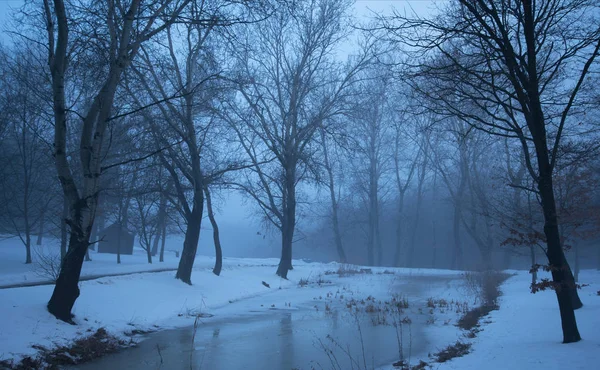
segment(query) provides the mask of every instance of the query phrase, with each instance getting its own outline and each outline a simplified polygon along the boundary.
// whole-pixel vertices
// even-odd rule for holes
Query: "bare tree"
[[[580,338],[571,300],[572,291],[577,288],[567,282],[568,268],[562,247],[557,215],[553,177],[558,151],[564,135],[586,131],[582,127],[573,125],[573,116],[588,103],[578,95],[600,51],[600,23],[597,0],[553,0],[538,2],[531,0],[502,1],[494,0],[457,0],[450,3],[443,13],[431,20],[407,17],[399,14],[382,21],[388,37],[408,45],[417,54],[406,65],[420,93],[437,103],[438,113],[452,115],[479,129],[491,134],[514,138],[521,144],[529,174],[536,184],[544,215],[544,231],[547,246],[546,250],[561,315],[564,343],[577,342]],[[419,76],[434,81],[441,87],[437,89],[419,89],[418,82]]]
[[[49,312],[59,319],[68,322],[72,321],[71,310],[80,292],[78,284],[84,257],[87,252],[97,204],[99,179],[102,172],[102,161],[106,143],[104,140],[115,96],[123,73],[137,54],[143,43],[161,32],[175,19],[190,0],[169,0],[157,2],[134,0],[126,5],[116,1],[69,6],[62,0],[43,0],[43,11],[47,31],[48,61],[51,73],[55,133],[53,154],[59,179],[69,206],[69,247],[62,264],[60,273],[48,305]],[[81,114],[81,134],[79,142],[82,181],[78,184],[73,175],[73,170],[68,158],[67,138],[68,122],[71,118],[65,92],[65,87],[69,77],[70,50],[75,46],[97,41],[105,45],[105,68],[100,87],[88,106],[87,111]],[[95,27],[94,32],[76,32],[76,38],[70,38],[70,30],[88,26]],[[90,40],[85,37],[95,38]]]
[[[296,2],[291,6],[282,6],[279,11],[257,27],[250,28],[240,39],[246,39],[245,45],[235,45],[239,72],[236,78],[241,101],[230,101],[222,109],[254,166],[247,173],[247,181],[238,184],[258,205],[267,220],[281,232],[282,250],[277,274],[285,279],[292,268],[292,247],[297,220],[298,184],[307,178],[314,169],[311,155],[318,129],[334,116],[341,114],[343,105],[356,74],[367,58],[363,55],[355,58],[350,65],[344,66],[334,61],[332,54],[334,49],[347,34],[348,2],[329,0],[307,0]]]
[[[227,12],[228,6],[236,6],[236,2],[213,3],[193,3],[185,14],[192,19],[207,19],[202,22],[190,22],[171,26],[166,29],[166,42],[142,49],[140,60],[133,70],[143,96],[138,96],[138,91],[130,87],[130,94],[138,106],[154,105],[154,114],[148,111],[144,113],[151,126],[157,148],[167,148],[159,154],[162,165],[170,175],[175,194],[164,193],[179,211],[186,223],[184,243],[176,278],[191,285],[191,275],[200,236],[201,225],[204,213],[205,197],[210,197],[209,187],[226,173],[240,167],[236,157],[230,154],[235,151],[229,143],[229,138],[214,109],[217,101],[222,100],[228,91],[221,82],[219,43],[223,41],[217,32],[236,22],[242,22],[233,11]],[[218,229],[211,204],[207,204],[210,221],[218,236]],[[220,273],[221,258],[215,264],[215,274]],[[216,253],[221,256],[220,243],[215,243]]]
[[[335,246],[341,263],[346,263],[347,259],[342,240],[342,235],[339,222],[339,209],[341,190],[335,187],[340,185],[336,178],[335,170],[336,164],[331,157],[331,152],[334,147],[332,140],[328,140],[328,136],[324,127],[320,127],[319,130],[319,134],[322,153],[322,165],[325,170],[327,177],[324,181],[327,187],[331,204],[331,219]]]

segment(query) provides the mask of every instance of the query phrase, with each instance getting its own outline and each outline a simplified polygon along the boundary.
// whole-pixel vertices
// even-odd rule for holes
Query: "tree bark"
[[[194,192],[193,206],[190,214],[186,216],[187,225],[182,253],[176,274],[176,278],[191,286],[191,276],[197,250],[200,234],[204,202],[202,185],[199,184],[200,187],[195,189]]]
[[[576,279],[574,275],[566,258],[563,253],[564,259],[565,257],[564,263],[565,269],[565,284],[571,286],[570,292],[572,305],[574,310],[576,310],[584,306],[579,297],[578,292],[576,286]]]
[[[149,245],[146,246],[147,262],[150,264],[152,264],[152,254],[151,249]]]
[[[423,188],[428,160],[428,158],[425,147],[425,138],[424,141],[421,154],[423,155],[421,166],[419,169],[418,177],[417,192],[417,197],[416,210],[413,227],[411,234],[408,253],[407,260],[407,266],[410,268],[414,267],[414,261],[415,245],[417,229],[419,225],[421,208],[423,196]]]
[[[52,295],[47,306],[49,312],[59,319],[63,321],[72,323],[72,319],[74,315],[71,314],[72,308],[80,293],[78,285],[85,254],[89,245],[90,227],[83,229],[76,223],[70,224],[69,248],[65,256],[62,261],[60,272]],[[80,201],[72,211],[75,216],[74,219],[81,220],[84,218],[86,203]]]
[[[162,225],[159,221],[158,225],[158,229],[156,234],[152,242],[151,255],[155,257],[158,252],[158,248],[161,237],[162,231]]]
[[[405,195],[404,191],[399,191],[399,200],[397,214],[398,219],[396,226],[396,246],[394,262],[394,267],[400,267],[401,263],[402,243],[402,234],[404,210],[404,199]]]
[[[90,250],[95,250],[98,241],[102,236],[98,235],[105,229],[105,216],[104,212],[102,208],[99,203],[99,205],[96,210],[96,216],[94,225],[90,240],[94,244],[90,245]]]
[[[579,282],[580,262],[579,249],[578,244],[576,241],[573,246],[575,258],[574,271],[574,282],[577,283]]]
[[[535,245],[529,245],[530,253],[531,266],[533,267],[537,264],[536,259]],[[534,269],[532,271],[532,285],[536,284],[537,282],[537,271],[538,270]]]
[[[455,202],[454,206],[453,223],[453,231],[454,249],[452,254],[451,267],[453,269],[463,269],[462,253],[461,238],[460,231],[461,209],[461,205]]]
[[[40,217],[39,231],[38,232],[36,243],[37,246],[41,246],[43,241],[44,230],[45,224],[45,218],[46,208],[45,206],[42,210]]]
[[[31,246],[31,239],[29,234],[26,234],[25,246],[26,248],[26,259],[25,264],[30,264],[32,263]]]
[[[67,241],[68,236],[66,220],[67,220],[69,213],[69,208],[68,203],[65,196],[64,198],[62,215],[60,223],[61,239],[60,246],[61,260],[64,259],[67,252],[67,245],[68,239]]]
[[[344,250],[339,224],[339,214],[338,216],[339,204],[335,189],[335,182],[333,170],[329,156],[325,134],[325,130],[321,128],[320,131],[321,141],[323,152],[323,158],[328,177],[328,187],[332,210],[332,223],[336,250],[341,263],[347,263],[347,258]]]
[[[164,253],[166,241],[166,234],[167,230],[166,223],[165,221],[162,226],[161,245],[160,253],[159,262],[164,262]]]
[[[282,227],[282,251],[280,261],[276,273],[280,277],[287,279],[288,272],[293,269],[292,262],[292,246],[295,227],[296,197],[295,191],[296,179],[296,165],[294,164],[286,166],[285,173],[286,173],[284,199],[282,210],[283,210]]]
[[[218,225],[214,216],[212,205],[212,201],[209,188],[206,186],[204,186],[207,210],[208,216],[212,226],[213,230],[213,239],[215,250],[215,264],[213,269],[213,273],[218,276],[220,275],[222,268],[222,251],[219,234],[219,230]]]
[[[544,233],[546,237],[547,249],[547,254],[559,306],[563,333],[563,343],[578,342],[581,338],[578,329],[574,312],[573,297],[575,286],[569,282],[570,268],[565,257],[560,238],[552,176],[552,170],[550,164],[546,139],[546,132],[537,88],[533,88],[529,95],[533,99],[530,125],[533,136],[539,170],[538,185],[539,195],[541,200],[544,217]]]

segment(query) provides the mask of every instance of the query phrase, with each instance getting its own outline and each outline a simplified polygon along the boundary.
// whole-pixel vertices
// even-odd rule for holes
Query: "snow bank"
[[[562,334],[559,313],[555,293],[551,291],[541,292],[533,295],[529,292],[530,276],[527,272],[519,272],[505,283],[502,288],[503,295],[500,299],[500,309],[483,318],[482,330],[473,341],[472,352],[464,357],[454,359],[444,364],[435,364],[434,368],[439,369],[473,370],[520,369],[537,370],[592,369],[600,367],[600,297],[596,293],[600,288],[600,272],[587,270],[580,273],[580,283],[591,284],[581,290],[579,294],[585,306],[576,311],[578,325],[583,341],[571,344],[562,344]]]

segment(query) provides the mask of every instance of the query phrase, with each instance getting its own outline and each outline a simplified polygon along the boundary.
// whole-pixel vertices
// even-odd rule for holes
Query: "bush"
[[[45,250],[43,247],[38,249],[34,249],[35,258],[34,261],[34,271],[36,275],[42,278],[55,282],[58,278],[62,261],[61,257],[59,252],[55,250]]]

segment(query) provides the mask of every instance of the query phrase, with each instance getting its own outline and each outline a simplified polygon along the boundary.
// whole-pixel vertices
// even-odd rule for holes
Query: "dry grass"
[[[35,357],[25,357],[18,364],[11,361],[0,361],[0,369],[23,370],[27,369],[34,370],[41,369],[52,370],[62,368],[66,366],[84,363],[114,352],[128,344],[111,335],[103,328],[99,328],[94,334],[78,339],[69,346],[61,346],[51,349],[41,346],[32,346],[41,353]]]
[[[433,355],[435,361],[439,363],[445,362],[457,357],[462,357],[470,352],[471,344],[458,341],[452,345],[450,345],[441,351]]]

